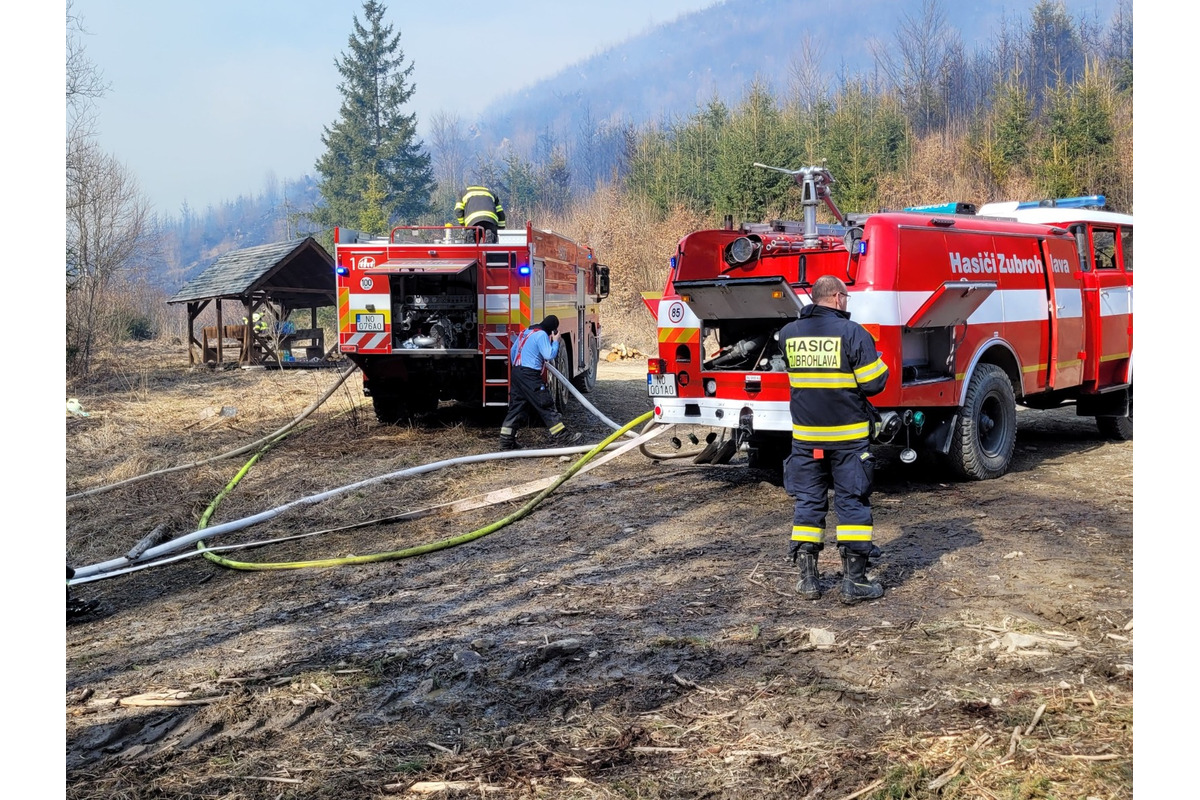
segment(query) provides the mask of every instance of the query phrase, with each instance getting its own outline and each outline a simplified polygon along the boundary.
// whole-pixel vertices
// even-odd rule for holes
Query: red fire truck
[[[869,330],[890,373],[885,390],[870,400],[880,413],[875,440],[902,446],[901,460],[911,463],[921,448],[948,462],[965,479],[984,479],[1002,476],[1010,467],[1017,427],[1016,404],[1041,410],[1074,403],[1078,415],[1095,416],[1101,433],[1116,440],[1132,438],[1132,284],[1133,216],[1094,209],[1103,197],[975,207],[966,204],[844,216],[830,197],[831,177],[823,167],[787,171],[802,187],[804,221],[746,225],[694,232],[679,241],[661,297],[646,300],[658,319],[659,358],[649,361],[648,388],[659,421],[724,428],[714,461],[725,461],[744,449],[751,465],[778,465],[790,446],[789,380],[776,334],[809,301],[808,290],[819,275],[834,274],[847,282],[851,317]],[[822,201],[838,224],[817,224],[816,213]]]
[[[364,393],[371,397],[378,419],[389,423],[437,408],[438,400],[455,400],[487,406],[507,406],[509,395],[509,348],[521,330],[552,313],[559,318],[562,338],[556,368],[585,393],[595,386],[600,334],[599,303],[609,292],[609,268],[598,263],[591,248],[527,223],[524,228],[500,230],[497,243],[485,243],[482,229],[474,227],[396,227],[386,238],[369,238],[347,229],[334,230],[338,297],[340,350],[362,369]],[[554,386],[560,409],[566,401],[566,386]]]

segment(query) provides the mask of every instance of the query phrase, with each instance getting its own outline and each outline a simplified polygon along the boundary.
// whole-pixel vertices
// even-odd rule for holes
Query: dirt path
[[[73,798],[223,797],[232,798],[417,796],[422,788],[473,797],[850,797],[1014,797],[1132,797],[1132,444],[1101,441],[1092,422],[1062,411],[1021,413],[1015,469],[1000,480],[960,484],[887,460],[876,481],[876,536],[885,553],[876,570],[889,591],[882,601],[846,608],[835,599],[838,562],[830,547],[821,560],[827,596],[810,604],[792,593],[797,571],[786,560],[792,503],[773,476],[735,462],[718,467],[630,454],[572,479],[524,518],[474,542],[415,558],[356,566],[264,571],[226,570],[197,557],[76,588],[78,597],[101,599],[104,613],[66,627],[67,794]],[[68,424],[68,492],[216,452],[275,429],[316,395],[327,374],[188,373],[166,360],[144,376],[145,394],[121,385],[80,400],[105,414]],[[386,428],[372,421],[354,378],[305,431],[270,450],[216,510],[214,525],[373,475],[495,447],[495,426],[452,407],[413,427]],[[237,459],[68,504],[67,556],[82,565],[118,556],[160,521],[176,536],[194,529],[200,514],[242,463]],[[390,482],[292,513],[214,544],[251,541],[360,523],[561,473],[567,465],[553,458],[478,464]],[[521,501],[455,514],[359,527],[231,554],[248,562],[304,560],[391,551],[481,528],[518,508]],[[618,423],[648,411],[643,363],[604,364],[590,401]],[[609,430],[574,404],[566,419],[596,442]],[[224,424],[193,424],[205,409],[237,402],[239,414]],[[103,443],[118,433],[139,443],[122,458]],[[674,454],[666,435],[648,448]],[[681,452],[697,450],[680,430]]]

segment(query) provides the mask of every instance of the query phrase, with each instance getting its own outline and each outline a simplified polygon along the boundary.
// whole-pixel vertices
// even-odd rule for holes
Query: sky
[[[1139,432],[1134,455],[1135,596],[1137,611],[1137,785],[1146,797],[1180,796],[1177,788],[1192,784],[1190,738],[1169,733],[1199,712],[1189,657],[1196,599],[1191,590],[1190,530],[1196,525],[1190,455],[1190,321],[1195,318],[1188,191],[1197,174],[1187,78],[1200,20],[1200,6],[1135,0],[1135,192],[1142,221],[1138,348]],[[344,48],[358,0],[209,2],[204,17],[179,0],[76,0],[92,34],[88,47],[114,87],[101,109],[106,144],[126,161],[165,211],[187,198],[194,205],[260,189],[268,168],[282,180],[310,170],[320,148],[319,130],[337,115],[332,62]],[[50,296],[25,291],[42,270],[61,275],[63,187],[62,135],[66,115],[53,99],[63,87],[63,10],[55,4],[24,3],[5,11],[10,46],[0,49],[0,94],[6,110],[4,186],[0,210],[8,224],[10,387],[0,401],[10,473],[0,490],[21,555],[3,587],[11,610],[5,628],[16,655],[0,665],[0,677],[23,688],[12,697],[12,713],[23,722],[10,762],[53,765],[47,770],[16,770],[9,779],[18,795],[39,797],[55,790],[44,779],[63,760],[61,716],[54,699],[63,686],[61,566],[66,452],[61,432],[63,369],[60,353],[64,308]],[[715,3],[607,0],[602,14],[563,10],[569,3],[517,2],[504,7],[535,9],[522,15],[545,19],[522,30],[514,9],[478,28],[477,48],[504,66],[505,85],[530,82],[679,13]],[[418,93],[448,95],[470,76],[463,50],[446,47],[441,32],[456,23],[430,11],[391,4],[389,18],[397,21],[406,55],[415,62]],[[231,97],[238,114],[220,105],[222,94],[201,92],[210,75],[247,76],[257,66],[256,93]],[[226,131],[261,130],[268,145],[254,150]],[[456,90],[457,110],[482,107],[484,101]],[[285,145],[302,139],[308,152],[283,158]],[[573,24],[585,28],[575,49],[566,41]],[[505,57],[537,47],[537,58]],[[1080,486],[1081,496],[1104,487]],[[295,130],[306,119],[312,132]],[[270,35],[253,35],[271,24]]]
[[[86,51],[111,88],[98,102],[100,143],[130,168],[158,213],[177,215],[185,200],[194,211],[238,196],[260,194],[269,173],[281,181],[312,173],[322,150],[321,131],[337,119],[340,100],[335,60],[347,51],[353,18],[364,19],[361,0],[214,0],[201,3],[174,0],[75,0],[73,12],[83,20]],[[495,96],[527,86],[573,63],[686,13],[719,4],[717,0],[606,0],[598,4],[544,0],[512,0],[496,4],[497,14],[448,15],[446,3],[385,2],[385,21],[398,30],[416,91],[408,106],[422,125],[440,110],[473,120]]]

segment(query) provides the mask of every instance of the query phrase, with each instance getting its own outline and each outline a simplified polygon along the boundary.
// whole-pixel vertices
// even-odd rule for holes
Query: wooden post
[[[189,367],[195,364],[194,354],[192,346],[195,340],[194,333],[194,323],[197,312],[197,303],[189,302],[187,305],[187,318],[188,320],[187,329],[189,352]],[[201,357],[203,357],[203,346],[201,346]]]
[[[216,322],[218,335],[217,340],[217,347],[216,361],[217,365],[223,364],[223,313],[222,300],[218,297],[216,309]]]
[[[249,299],[243,299],[245,312],[244,315],[244,334],[242,351],[240,361],[243,363],[252,363],[252,342],[254,341],[253,324],[253,308]]]

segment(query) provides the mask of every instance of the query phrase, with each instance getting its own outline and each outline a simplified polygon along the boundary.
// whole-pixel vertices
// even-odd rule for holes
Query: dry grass
[[[651,207],[609,185],[602,187],[583,202],[576,203],[564,217],[544,220],[547,225],[593,247],[600,261],[610,266],[613,292],[602,306],[603,334],[602,346],[621,343],[649,353],[657,346],[654,322],[642,300],[642,292],[661,292],[665,283],[669,261],[682,237],[695,230],[710,226],[711,222],[682,208],[675,209],[664,219]]]
[[[98,759],[68,772],[67,795],[75,800],[221,797],[250,799],[408,796],[414,782],[444,782],[443,796],[510,798],[955,798],[1132,798],[1132,680],[1115,667],[1132,659],[1127,565],[1128,494],[1117,491],[1084,506],[1075,502],[1080,484],[1129,474],[1129,447],[1046,434],[1031,470],[1051,469],[1062,481],[1017,479],[1030,500],[1014,504],[1012,482],[926,487],[896,480],[881,488],[879,526],[897,585],[879,607],[798,606],[790,592],[794,571],[775,556],[791,508],[779,487],[723,468],[695,470],[689,462],[617,462],[583,478],[587,488],[559,493],[525,523],[481,544],[407,562],[282,574],[234,573],[195,561],[84,587],[114,608],[110,616],[67,630],[68,753],[92,749]],[[283,426],[336,379],[335,371],[189,371],[184,350],[156,345],[124,348],[73,393],[94,416],[67,420],[67,487],[81,488],[231,450]],[[425,425],[378,426],[353,378],[299,431],[268,453],[217,509],[217,523],[309,494],[440,458],[494,449],[495,427],[448,413]],[[187,532],[246,459],[238,458],[164,476],[68,504],[67,551],[76,564],[117,556],[157,524]],[[346,526],[558,472],[561,463],[484,464],[391,482],[280,518],[253,538]],[[304,559],[390,550],[478,528],[510,510],[509,506],[330,534],[246,554],[246,560]],[[1043,633],[1048,624],[1006,614],[1049,595],[1080,605],[1079,647],[1064,655],[1023,657],[990,646],[1007,632]],[[98,699],[181,687],[214,701],[196,710],[107,709],[79,699],[90,688]],[[616,417],[646,403],[637,373],[597,389],[597,407]],[[989,578],[1018,547],[1026,553],[1027,586]],[[1061,559],[1062,544],[1089,524],[1110,533],[1086,539],[1087,560]],[[568,637],[587,644],[559,661],[537,660],[548,644]],[[144,746],[123,741],[165,720],[176,726]],[[817,624],[836,632],[836,645],[821,649],[809,637]],[[1047,531],[1039,529],[1029,503],[1057,509]],[[945,546],[966,524],[988,541]],[[233,418],[205,414],[223,406],[237,406]],[[458,659],[477,652],[478,672]]]

